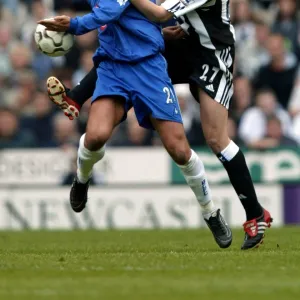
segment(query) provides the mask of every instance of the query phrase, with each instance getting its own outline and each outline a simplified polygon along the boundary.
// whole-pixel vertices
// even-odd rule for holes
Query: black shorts
[[[209,49],[192,44],[188,39],[179,40],[166,42],[166,49],[165,54],[168,64],[168,72],[173,84],[185,83],[189,83],[191,91],[196,100],[198,101],[198,88],[200,88],[216,101],[228,109],[233,95],[233,66],[235,54],[234,46],[229,46],[221,50],[217,50]]]

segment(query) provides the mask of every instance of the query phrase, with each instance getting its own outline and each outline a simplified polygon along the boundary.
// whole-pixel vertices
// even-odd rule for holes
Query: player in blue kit
[[[82,17],[70,18],[65,16],[57,17],[53,20],[44,20],[40,22],[50,30],[67,31],[76,35],[84,34],[98,28],[100,45],[94,57],[95,65],[100,65],[97,69],[97,80],[88,121],[86,134],[81,137],[78,153],[78,171],[71,190],[70,197],[71,206],[75,212],[80,212],[85,208],[90,178],[94,164],[103,158],[105,151],[105,144],[111,135],[114,128],[126,118],[127,111],[133,106],[140,126],[157,131],[167,151],[180,168],[188,184],[194,192],[199,203],[205,220],[213,234],[218,245],[223,248],[229,247],[232,240],[232,232],[213,203],[203,164],[194,151],[190,149],[185,135],[177,99],[168,74],[166,62],[161,53],[165,48],[160,26],[150,21],[145,17],[127,0],[99,0],[89,2],[93,8],[92,12]]]

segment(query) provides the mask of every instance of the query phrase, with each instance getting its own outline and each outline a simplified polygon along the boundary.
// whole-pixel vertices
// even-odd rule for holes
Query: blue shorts
[[[125,112],[129,111],[133,106],[139,125],[145,128],[154,129],[150,121],[150,116],[156,119],[166,120],[175,122],[182,123],[182,119],[178,101],[170,79],[167,72],[167,64],[165,58],[160,54],[140,62],[133,64],[115,62],[110,60],[102,61],[97,70],[98,77],[92,101],[108,96],[122,96],[125,100]]]

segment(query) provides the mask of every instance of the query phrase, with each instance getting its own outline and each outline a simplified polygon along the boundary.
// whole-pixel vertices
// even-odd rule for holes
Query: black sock
[[[80,83],[71,90],[67,90],[67,96],[73,100],[78,104],[81,106],[93,95],[95,89],[97,78],[97,70],[95,66],[81,81]]]
[[[240,149],[236,154],[231,160],[227,160],[220,152],[217,156],[224,166],[227,172],[232,185],[234,188],[245,210],[246,214],[247,220],[250,220],[258,217],[262,215],[263,211],[261,206],[258,201],[252,180],[249,170],[247,166],[245,158]]]

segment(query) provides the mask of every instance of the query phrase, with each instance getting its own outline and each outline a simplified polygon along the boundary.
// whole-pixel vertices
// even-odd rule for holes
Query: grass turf
[[[241,230],[234,231],[234,244],[230,249],[222,250],[218,248],[207,230],[153,231],[103,231],[45,232],[0,232],[0,300],[23,299],[86,299],[97,299],[110,300],[121,299],[139,300],[215,299],[229,300],[240,299],[268,299],[277,300],[300,299],[300,228],[293,227],[269,230],[263,246],[257,250],[243,252],[239,250],[243,236]]]

